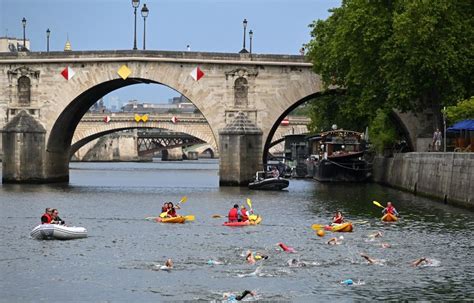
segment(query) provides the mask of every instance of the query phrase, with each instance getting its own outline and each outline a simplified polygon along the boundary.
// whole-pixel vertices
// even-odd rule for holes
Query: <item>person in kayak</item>
[[[51,212],[51,224],[55,224],[64,225],[65,223],[66,222],[59,217],[59,213],[57,209],[52,209]]]
[[[332,219],[332,223],[335,224],[342,224],[344,221],[344,217],[343,217],[341,212],[340,211],[336,211],[335,215]]]
[[[168,202],[167,218],[168,217],[177,217],[178,215],[176,211],[176,209],[180,209],[179,205],[174,206],[172,202]]]
[[[387,206],[382,211],[383,214],[389,213],[396,216],[397,217],[399,217],[399,214],[396,209],[392,206],[392,202],[388,201],[390,202],[387,202]]]
[[[239,222],[244,222],[249,221],[249,214],[244,205],[241,208],[239,215]]]
[[[238,222],[239,220],[239,206],[238,204],[234,204],[233,208],[229,211],[228,216],[228,222]]]
[[[50,224],[52,219],[51,214],[51,208],[46,208],[44,213],[41,218],[41,223],[44,224]]]

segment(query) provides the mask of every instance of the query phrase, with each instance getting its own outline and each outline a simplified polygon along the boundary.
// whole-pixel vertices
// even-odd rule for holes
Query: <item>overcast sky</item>
[[[340,6],[340,0],[151,0],[145,1],[141,0],[137,15],[137,45],[140,50],[143,46],[143,18],[139,14],[144,2],[149,9],[149,16],[146,21],[146,45],[148,50],[185,50],[188,43],[193,51],[218,52],[237,52],[242,49],[243,31],[242,21],[245,17],[248,21],[247,31],[252,29],[254,33],[252,49],[254,53],[273,54],[297,54],[302,45],[310,40],[310,30],[308,26],[315,19],[325,19],[329,16],[328,9]],[[31,51],[44,51],[46,47],[46,29],[51,29],[50,50],[62,50],[68,35],[73,50],[121,50],[133,48],[133,9],[130,0],[0,0],[0,36],[5,36],[23,38],[21,19],[27,18],[26,36],[31,42]],[[127,87],[113,92],[106,96],[105,100],[108,104],[111,98],[124,102],[130,99],[136,99],[146,102],[166,102],[168,98],[179,94],[166,87],[140,84]]]

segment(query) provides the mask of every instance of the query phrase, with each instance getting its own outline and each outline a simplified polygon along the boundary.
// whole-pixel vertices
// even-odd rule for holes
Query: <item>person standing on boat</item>
[[[396,216],[397,217],[399,217],[399,214],[396,209],[392,206],[392,202],[388,201],[390,202],[387,202],[387,206],[382,211],[383,214],[389,213]]]
[[[51,208],[46,208],[44,213],[41,218],[41,223],[44,224],[50,224],[52,220],[51,213]]]
[[[336,211],[335,215],[332,219],[332,223],[337,224],[342,224],[344,221],[344,217],[343,217],[341,212],[340,211]]]
[[[228,222],[238,222],[239,220],[239,208],[238,204],[234,204],[233,208],[229,211],[228,216]]]
[[[65,221],[61,219],[58,215],[59,213],[57,209],[53,209],[52,212],[52,217],[51,217],[52,219],[50,223],[53,224],[57,224],[64,225],[65,223]]]

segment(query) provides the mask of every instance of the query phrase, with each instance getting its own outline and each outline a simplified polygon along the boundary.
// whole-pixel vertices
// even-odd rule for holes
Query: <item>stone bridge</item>
[[[220,153],[220,185],[246,185],[252,178],[255,171],[264,164],[273,135],[283,119],[297,106],[324,93],[337,93],[336,90],[325,90],[320,77],[312,71],[312,66],[303,56],[157,51],[85,51],[81,52],[24,52],[0,54],[0,118],[0,125],[3,129],[3,182],[63,182],[69,180],[69,164],[71,145],[74,134],[82,118],[91,106],[106,94],[123,87],[139,83],[166,85],[186,96],[200,111],[208,122]]]
[[[216,139],[206,119],[200,114],[147,114],[146,122],[142,119],[137,122],[135,119],[136,113],[88,113],[83,116],[75,131],[70,152],[72,156],[75,153],[82,147],[93,140],[105,135],[115,132],[132,129],[143,129],[156,128],[185,133],[202,140],[209,144],[213,154],[217,157],[219,154]],[[273,136],[272,141],[281,140],[285,135],[292,134],[299,134],[308,132],[307,126],[310,122],[309,118],[297,116],[289,116],[277,129]],[[137,115],[141,117],[143,114]]]

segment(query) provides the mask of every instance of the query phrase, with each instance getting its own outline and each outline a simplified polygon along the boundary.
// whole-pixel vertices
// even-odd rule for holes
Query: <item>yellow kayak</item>
[[[384,215],[381,219],[382,221],[387,222],[394,222],[398,220],[398,219],[395,215],[388,213]]]
[[[353,226],[351,222],[347,222],[345,223],[334,225],[331,226],[331,231],[336,232],[352,232],[353,230]]]
[[[177,216],[179,217],[163,218],[157,218],[156,220],[157,222],[166,223],[184,223],[186,221],[185,217],[181,216]]]

